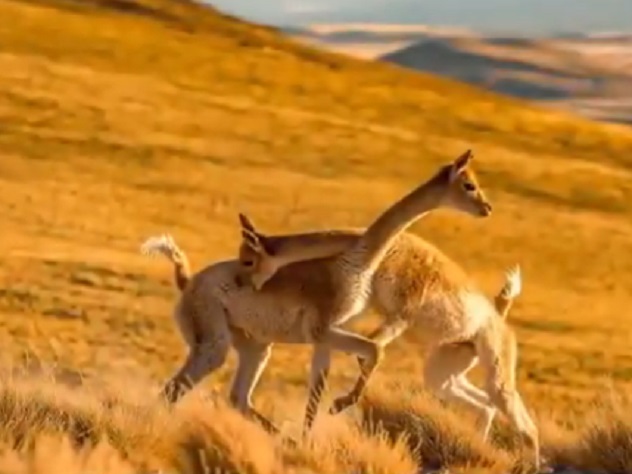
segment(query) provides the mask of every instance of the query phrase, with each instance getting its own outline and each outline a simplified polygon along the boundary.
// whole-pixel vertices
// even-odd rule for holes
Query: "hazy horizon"
[[[208,3],[222,10],[249,20],[279,26],[304,26],[311,23],[338,23],[357,22],[380,23],[423,24],[434,26],[464,27],[483,32],[524,35],[532,35],[566,33],[632,32],[632,3],[624,0],[507,0],[479,0],[474,4],[465,0],[262,0],[255,3],[250,0],[215,0]]]

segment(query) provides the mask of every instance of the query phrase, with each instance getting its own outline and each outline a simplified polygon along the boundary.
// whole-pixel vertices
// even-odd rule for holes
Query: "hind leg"
[[[435,360],[434,371],[441,377],[441,367],[445,367],[444,378],[448,377],[450,372],[454,373],[453,381],[457,386],[460,391],[464,392],[469,398],[488,408],[482,412],[480,422],[482,426],[483,439],[488,439],[492,424],[497,410],[491,403],[488,394],[471,383],[467,377],[467,373],[478,364],[479,360],[476,354],[474,345],[470,342],[465,343],[451,344],[441,346],[435,354]]]
[[[472,384],[463,373],[460,377],[457,377],[457,382],[462,389],[471,397],[487,407],[481,418],[480,423],[482,427],[482,435],[484,440],[488,439],[497,410],[493,405],[487,393]]]
[[[424,378],[427,388],[441,400],[462,403],[474,411],[482,421],[483,429],[483,436],[487,437],[490,428],[496,411],[487,394],[473,385],[466,377],[466,373],[474,367],[478,361],[473,344],[468,343],[447,344],[436,347],[430,351],[425,360]]]
[[[306,412],[304,434],[311,429],[318,407],[329,371],[330,359],[330,353],[332,349],[356,355],[362,359],[361,375],[354,390],[350,395],[353,402],[360,396],[372,374],[381,360],[383,352],[379,344],[362,336],[336,327],[329,328],[315,347],[312,362],[309,400]]]
[[[182,367],[167,383],[163,388],[162,393],[165,399],[170,403],[175,403],[198,383],[208,374],[216,370],[224,364],[231,342],[231,336],[227,323],[227,317],[224,309],[219,302],[213,299],[209,299],[203,309],[196,311],[185,304],[185,300],[181,299],[176,307],[175,316],[176,323],[189,349],[189,353]]]
[[[203,379],[208,374],[222,366],[225,362],[229,346],[229,341],[219,341],[216,343],[209,343],[196,345],[190,349],[187,359],[179,371],[167,382],[162,391],[163,395],[169,403],[175,403]]]
[[[485,373],[486,383],[486,390],[492,403],[508,418],[510,422],[534,449],[534,463],[538,469],[540,465],[540,450],[538,429],[528,413],[523,401],[511,379],[512,375],[508,370],[513,370],[512,366],[504,369],[500,357],[502,339],[500,335],[495,333],[494,328],[485,328],[474,340],[481,365]]]
[[[248,338],[239,331],[232,330],[233,342],[233,347],[237,350],[239,359],[236,374],[232,384],[229,397],[232,405],[246,415],[255,419],[269,432],[274,434],[279,432],[275,425],[267,418],[260,413],[253,407],[251,399],[253,390],[255,389],[263,371],[264,371],[271,353],[271,344],[260,343]]]

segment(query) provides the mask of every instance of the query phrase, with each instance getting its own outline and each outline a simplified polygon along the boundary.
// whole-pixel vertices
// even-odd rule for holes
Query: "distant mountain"
[[[418,23],[430,25],[442,25],[463,26],[489,33],[501,33],[511,35],[535,35],[557,33],[582,33],[600,31],[632,31],[632,1],[628,0],[256,0],[217,0],[209,3],[255,20],[291,25],[336,22]]]
[[[531,38],[485,35],[475,32],[412,25],[344,24],[317,25],[290,33],[294,38],[327,49],[369,60],[379,60],[437,75],[445,76],[504,94],[570,110],[594,119],[632,124],[632,33],[625,35],[569,35]]]

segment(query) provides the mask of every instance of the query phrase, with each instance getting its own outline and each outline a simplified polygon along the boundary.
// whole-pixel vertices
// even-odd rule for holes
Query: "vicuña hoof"
[[[337,414],[351,406],[356,402],[355,398],[347,395],[348,396],[343,396],[338,398],[334,400],[333,404],[329,411],[329,415],[333,415]]]

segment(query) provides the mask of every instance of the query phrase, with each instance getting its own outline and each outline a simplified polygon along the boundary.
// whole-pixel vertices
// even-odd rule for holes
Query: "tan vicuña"
[[[189,356],[183,367],[165,387],[167,399],[174,401],[209,372],[223,363],[227,347],[241,337],[240,365],[233,386],[237,404],[253,413],[247,405],[262,366],[261,360],[268,358],[271,342],[310,344],[314,345],[310,381],[310,393],[305,416],[304,433],[311,428],[329,370],[330,350],[335,349],[354,354],[362,359],[362,381],[367,380],[383,355],[380,343],[336,327],[364,309],[370,296],[372,277],[391,245],[406,228],[427,212],[440,207],[454,208],[476,216],[489,216],[492,208],[477,185],[475,175],[467,166],[473,155],[468,151],[448,165],[444,166],[431,178],[390,207],[371,224],[350,247],[334,256],[290,263],[278,269],[259,292],[243,283],[237,270],[229,280],[221,267],[235,269],[233,262],[220,263],[199,272],[185,286],[176,310],[176,317],[190,350]]]

